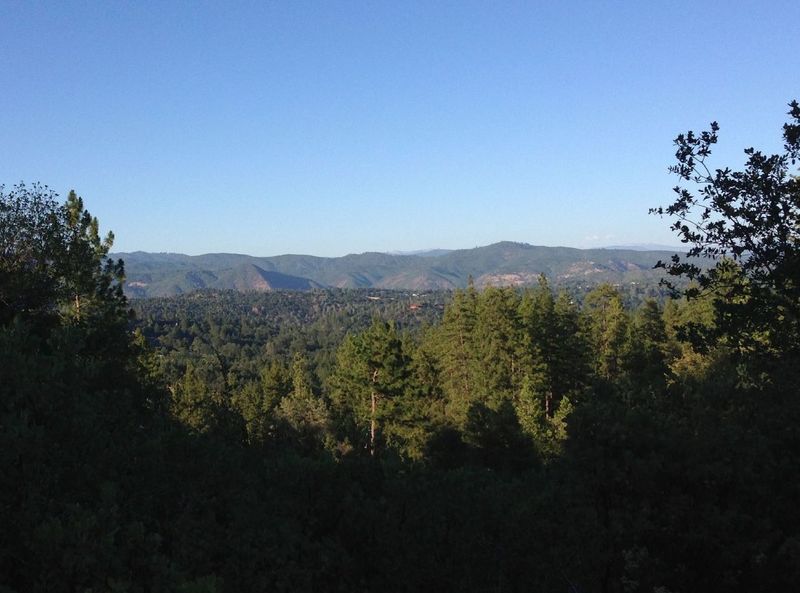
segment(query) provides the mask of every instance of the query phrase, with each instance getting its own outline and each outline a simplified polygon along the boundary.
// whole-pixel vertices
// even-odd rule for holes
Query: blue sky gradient
[[[262,255],[297,253],[332,256],[355,252],[474,247],[502,240],[582,247],[634,243],[676,244],[665,221],[646,214],[649,207],[669,203],[675,179],[667,174],[675,134],[719,120],[722,130],[715,165],[739,167],[747,145],[778,152],[787,101],[800,97],[800,2],[229,2],[0,2],[0,131],[0,184],[41,181],[64,195],[74,187],[104,228],[116,233],[115,251],[234,252]]]

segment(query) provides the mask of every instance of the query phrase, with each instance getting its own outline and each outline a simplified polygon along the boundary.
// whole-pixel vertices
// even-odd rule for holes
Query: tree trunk
[[[371,414],[370,437],[370,455],[373,456],[375,455],[376,423],[376,404],[377,396],[374,389],[371,394]]]
[[[376,422],[377,400],[378,396],[375,390],[374,386],[378,378],[378,369],[375,369],[372,376],[373,388],[371,392],[371,411],[370,434],[370,455],[374,457],[376,448]]]

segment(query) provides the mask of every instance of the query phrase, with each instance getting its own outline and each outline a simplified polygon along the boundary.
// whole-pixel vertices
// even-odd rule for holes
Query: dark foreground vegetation
[[[798,242],[799,181],[790,174],[800,154],[800,108],[792,103],[792,122],[784,128],[785,153],[770,157],[751,150],[743,172],[705,169],[717,131],[679,136],[675,174],[698,190],[677,188],[676,202],[663,210],[692,249],[689,259],[664,263],[667,272],[694,281],[687,298],[631,305],[610,285],[580,296],[552,290],[545,279],[528,291],[493,288],[422,294],[335,292],[260,294],[213,293],[136,303],[135,319],[121,291],[122,264],[107,260],[110,244],[74,193],[62,207],[45,187],[17,185],[0,198],[0,591],[185,591],[551,591],[658,592],[795,590],[800,580],[800,246]],[[717,257],[717,267],[694,267],[692,256]]]

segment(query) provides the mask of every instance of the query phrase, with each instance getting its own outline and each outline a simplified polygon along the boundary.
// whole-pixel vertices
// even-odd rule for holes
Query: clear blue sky
[[[675,244],[666,221],[647,215],[648,207],[669,203],[675,179],[667,174],[675,134],[718,120],[722,128],[717,165],[740,166],[746,145],[777,152],[788,100],[800,97],[800,1],[640,2],[399,2],[395,1],[179,2],[0,2],[0,184],[41,181],[64,195],[74,187],[104,229],[116,232],[115,251],[236,252],[263,255],[298,253],[332,256],[355,252],[474,247],[502,240],[583,247],[644,242]]]

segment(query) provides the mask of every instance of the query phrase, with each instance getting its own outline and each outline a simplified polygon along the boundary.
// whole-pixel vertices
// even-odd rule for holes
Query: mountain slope
[[[477,286],[496,285],[533,285],[540,274],[545,274],[554,284],[582,285],[602,283],[656,282],[662,271],[652,269],[656,262],[670,258],[673,252],[624,249],[583,249],[535,246],[523,243],[503,242],[472,249],[448,251],[435,255],[402,255],[370,252],[333,258],[298,255],[263,257],[234,254],[208,254],[197,256],[177,254],[136,252],[114,254],[126,261],[127,280],[126,290],[130,296],[165,296],[205,288],[245,290],[307,290],[319,287],[407,289],[412,290],[447,289],[465,287],[470,276]]]
[[[267,271],[252,263],[242,263],[233,268],[220,272],[217,278],[217,282],[210,288],[231,289],[242,291],[252,290],[261,292],[275,290],[309,290],[323,286],[311,280],[274,271]]]

